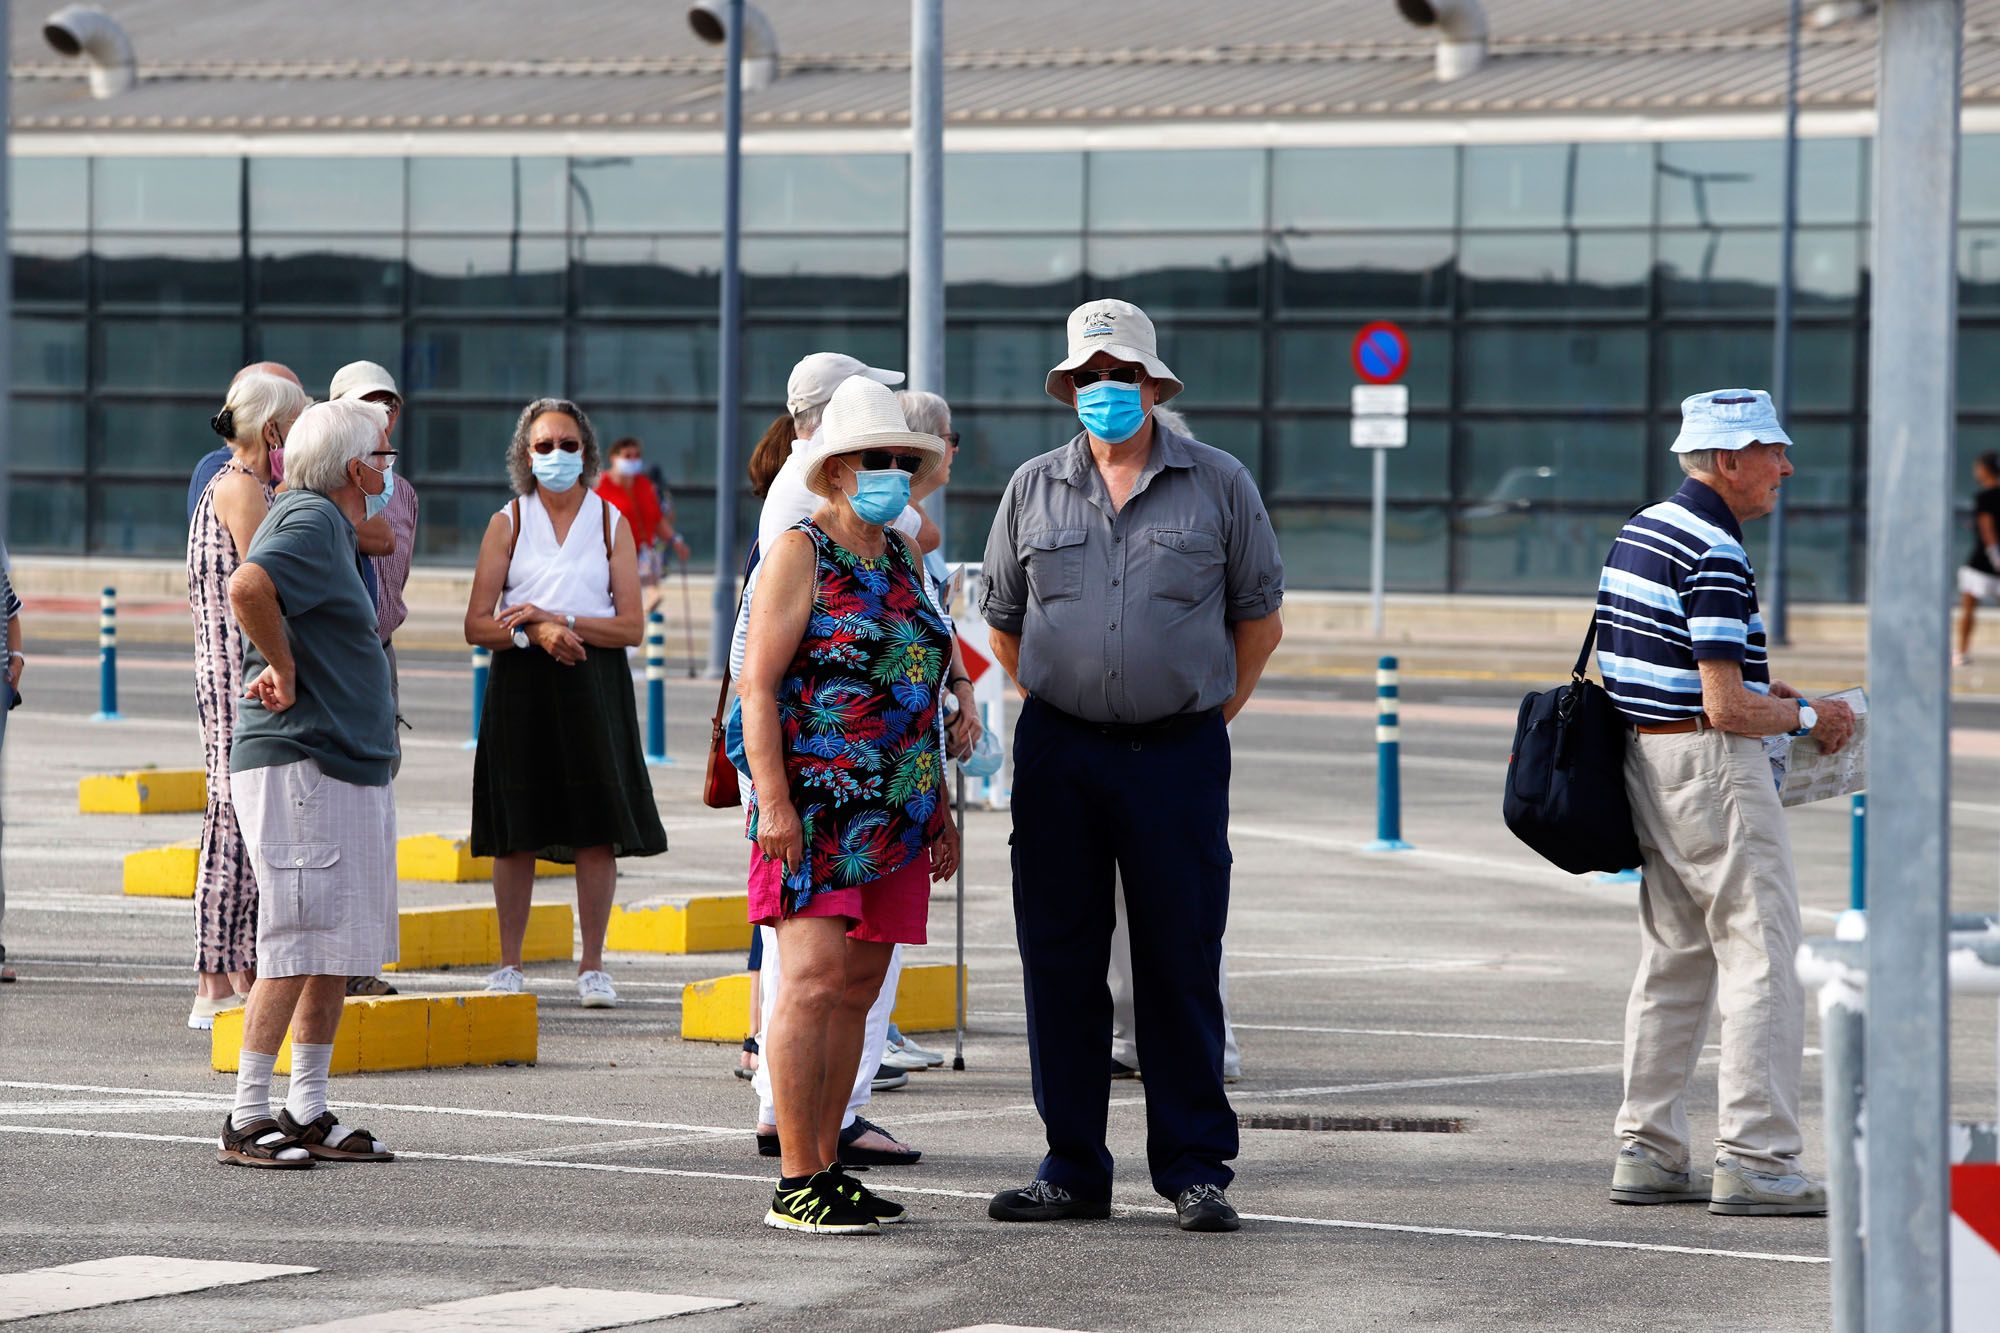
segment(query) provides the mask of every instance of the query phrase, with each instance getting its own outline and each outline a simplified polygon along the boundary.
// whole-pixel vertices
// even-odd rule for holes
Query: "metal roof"
[[[946,116],[956,125],[1122,124],[1186,120],[1724,111],[1778,106],[1783,94],[1786,0],[1487,0],[1492,54],[1483,69],[1449,84],[1435,81],[1431,38],[1402,21],[1391,0],[1128,0],[1115,7],[1048,0],[946,7]],[[12,5],[12,123],[18,131],[218,131],[713,128],[720,124],[721,55],[692,36],[680,7],[623,0],[481,0],[476,4],[415,5],[406,0],[106,0],[137,48],[141,82],[112,100],[90,98],[82,61],[60,59],[42,39],[40,6]],[[746,100],[746,122],[766,126],[904,125],[909,105],[909,7],[894,0],[764,0],[783,51],[780,79]],[[1877,25],[1867,18],[1805,31],[1801,81],[1805,108],[1865,108],[1872,103]],[[1967,0],[1964,100],[2000,104],[2000,0]]]

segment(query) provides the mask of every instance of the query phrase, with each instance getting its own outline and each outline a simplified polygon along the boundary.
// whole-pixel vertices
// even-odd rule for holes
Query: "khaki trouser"
[[[1717,1149],[1760,1171],[1791,1172],[1802,1147],[1798,1118],[1804,1031],[1803,989],[1794,965],[1801,934],[1794,867],[1783,811],[1763,748],[1758,739],[1706,730],[1694,733],[1631,736],[1624,771],[1643,860],[1641,960],[1628,1003],[1625,1039],[1625,1098],[1615,1125],[1620,1144],[1635,1144],[1668,1169],[1687,1169],[1690,1157],[1686,1090],[1701,1056],[1711,1004],[1719,1008],[1721,1031]]]

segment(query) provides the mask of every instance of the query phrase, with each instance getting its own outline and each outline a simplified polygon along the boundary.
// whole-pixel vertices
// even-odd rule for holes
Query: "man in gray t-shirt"
[[[387,1162],[393,1155],[366,1130],[346,1124],[327,1106],[327,1076],[350,976],[374,974],[398,957],[393,788],[393,716],[387,668],[373,602],[362,580],[356,527],[383,507],[391,463],[382,408],[359,400],[340,400],[309,407],[287,437],[287,492],[274,502],[230,583],[230,604],[248,639],[246,682],[231,758],[232,798],[259,887],[258,975],[246,1004],[235,1107],[223,1126],[217,1159],[226,1164],[283,1169],[309,1167],[317,1160]],[[269,1102],[272,1066],[288,1028],[292,1035],[292,1077],[284,1107],[274,1119]]]

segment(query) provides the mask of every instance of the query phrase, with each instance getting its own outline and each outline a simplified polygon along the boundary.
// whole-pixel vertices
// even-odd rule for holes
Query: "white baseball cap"
[[[795,365],[788,379],[786,404],[788,412],[794,414],[827,404],[840,383],[858,374],[879,384],[892,386],[902,383],[905,377],[902,372],[871,367],[851,356],[835,352],[815,352],[804,357]]]
[[[1066,372],[1077,368],[1101,350],[1125,362],[1141,364],[1148,376],[1159,384],[1155,403],[1165,403],[1185,387],[1158,356],[1155,327],[1140,307],[1121,300],[1098,298],[1074,309],[1067,322],[1069,355],[1049,372],[1045,384],[1047,394],[1068,406],[1074,401],[1073,389],[1066,380]]]
[[[395,395],[400,402],[403,396],[389,372],[378,364],[368,361],[356,361],[343,366],[333,377],[329,387],[328,399],[361,398],[369,393],[384,391]]]

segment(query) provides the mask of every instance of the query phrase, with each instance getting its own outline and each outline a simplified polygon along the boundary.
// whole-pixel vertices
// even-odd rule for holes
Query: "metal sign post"
[[[1401,328],[1389,322],[1375,322],[1361,328],[1350,349],[1353,367],[1364,382],[1353,387],[1351,397],[1351,446],[1373,450],[1371,524],[1371,633],[1378,639],[1383,636],[1386,574],[1386,524],[1387,450],[1407,447],[1408,387],[1398,382],[1409,366],[1409,343]]]

